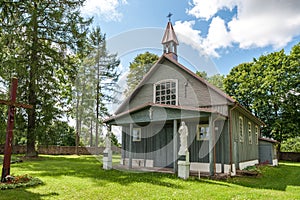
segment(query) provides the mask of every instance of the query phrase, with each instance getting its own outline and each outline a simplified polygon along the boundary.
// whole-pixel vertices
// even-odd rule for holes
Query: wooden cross
[[[10,175],[10,167],[12,148],[13,131],[14,123],[14,119],[15,109],[16,107],[20,107],[30,109],[32,108],[32,105],[28,105],[19,103],[16,102],[17,89],[18,83],[18,79],[16,78],[12,78],[12,82],[10,96],[10,101],[2,100],[0,100],[0,104],[3,104],[9,106],[8,113],[7,127],[6,134],[6,141],[5,145],[4,154],[3,166],[2,171],[1,182],[6,182],[5,177],[9,175]]]

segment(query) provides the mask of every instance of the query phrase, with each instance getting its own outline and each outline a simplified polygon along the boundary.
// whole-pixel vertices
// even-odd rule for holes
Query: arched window
[[[239,140],[241,143],[244,142],[244,129],[243,118],[241,115],[239,118]]]
[[[163,104],[174,105],[178,105],[178,80],[174,79],[168,79],[166,80],[160,81],[154,84],[154,96],[153,101],[154,103]]]
[[[248,122],[248,140],[249,144],[252,144],[252,131],[251,122]]]

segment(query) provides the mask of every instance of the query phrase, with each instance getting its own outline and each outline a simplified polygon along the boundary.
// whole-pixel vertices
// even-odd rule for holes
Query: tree
[[[130,63],[129,69],[129,73],[127,76],[127,88],[124,93],[127,96],[129,96],[132,91],[133,91],[143,78],[144,76],[150,69],[153,65],[159,58],[156,54],[148,53],[150,52],[144,52],[146,53],[139,54],[135,57],[133,62]]]
[[[254,59],[252,63],[243,63],[232,69],[228,76],[225,79],[224,83],[226,92],[255,114],[258,117],[266,123],[266,125],[262,130],[263,135],[274,138],[280,142],[287,139],[287,138],[294,137],[298,134],[298,128],[300,124],[299,95],[300,94],[299,87],[300,73],[299,69],[300,63],[300,43],[293,47],[290,55],[286,55],[283,50],[260,56],[258,59]]]
[[[281,143],[281,151],[284,152],[299,152],[300,154],[300,137],[297,137],[293,138],[289,138]]]
[[[110,133],[110,137],[112,145],[116,146],[117,147],[121,146],[120,145],[116,136],[116,135],[111,132]]]
[[[224,89],[223,82],[225,77],[224,76],[224,75],[219,74],[215,74],[209,77],[205,71],[199,72],[201,71],[197,71],[196,74],[206,80],[213,85],[224,91]]]
[[[281,143],[281,151],[284,152],[300,152],[300,137],[295,137],[297,138],[289,138]]]
[[[62,121],[55,121],[54,123],[49,126],[48,126],[46,131],[43,135],[39,136],[44,138],[38,140],[40,145],[49,145],[68,146],[75,146],[75,129],[68,124],[68,122]]]
[[[117,54],[111,54],[107,51],[105,34],[101,33],[100,27],[95,27],[92,31],[89,36],[88,44],[90,53],[88,55],[84,60],[83,64],[80,68],[80,71],[84,74],[79,74],[76,86],[76,122],[78,128],[78,132],[81,132],[81,124],[87,126],[91,126],[90,133],[90,144],[92,144],[92,126],[94,120],[95,124],[95,146],[97,147],[99,143],[99,133],[102,128],[102,124],[103,118],[109,115],[107,107],[107,104],[118,101],[115,97],[119,92],[119,87],[117,83],[119,76],[118,67],[120,62],[117,58]]]
[[[12,1],[2,1],[0,4],[1,21],[0,30],[2,48],[0,53],[1,59],[1,67],[0,72],[2,79],[8,82],[13,75],[19,78],[19,86],[18,100],[32,104],[34,108],[20,114],[27,123],[24,127],[27,132],[27,156],[36,156],[35,144],[37,135],[42,135],[53,120],[62,117],[68,108],[67,105],[71,98],[71,87],[76,75],[76,70],[77,59],[73,56],[79,52],[84,45],[86,38],[87,28],[91,21],[90,19],[85,20],[81,17],[79,8],[83,5],[84,0],[44,1],[33,0],[27,1],[16,0]]]

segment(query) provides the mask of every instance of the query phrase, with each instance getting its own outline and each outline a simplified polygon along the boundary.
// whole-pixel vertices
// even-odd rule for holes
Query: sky
[[[162,47],[161,42],[168,20],[167,16],[169,12],[173,14],[171,20],[178,38],[179,42],[178,52],[179,62],[194,71],[206,71],[208,75],[219,74],[227,75],[231,69],[239,64],[253,61],[253,58],[257,58],[261,55],[284,49],[288,55],[293,46],[300,42],[300,0],[87,0],[81,11],[85,17],[94,17],[93,26],[100,26],[102,33],[106,33],[107,47],[110,53],[117,53],[121,61],[120,70],[121,76],[119,85],[126,87],[126,78],[128,71],[129,64],[137,54],[149,51],[160,56],[162,55]],[[120,131],[114,130],[120,141]]]
[[[102,33],[106,33],[107,47],[111,53],[118,53],[121,63],[121,70],[126,74],[129,64],[137,54],[149,51],[162,56],[162,49],[161,40],[168,21],[167,15],[170,11],[173,15],[171,20],[180,43],[178,49],[179,62],[185,65],[192,70],[205,71],[210,75],[218,73],[227,75],[231,69],[241,63],[250,62],[261,55],[284,49],[288,55],[291,48],[300,41],[300,0],[255,0],[87,0],[81,11],[84,16],[89,17],[94,17],[93,26],[100,26]]]

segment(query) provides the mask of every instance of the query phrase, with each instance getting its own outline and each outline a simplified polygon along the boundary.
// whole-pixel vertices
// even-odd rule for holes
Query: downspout
[[[218,119],[222,118],[223,119],[225,118],[223,117],[219,115],[214,119],[212,125],[213,123],[213,128],[212,132],[213,136],[213,142],[214,146],[213,149],[214,161],[213,165],[214,163],[214,177],[216,174],[216,151],[215,144],[216,146],[215,135],[215,123]]]
[[[230,146],[229,144],[230,148],[229,146],[230,156],[230,168],[232,173],[232,161],[233,163],[232,159],[233,161],[232,156],[232,112],[238,105],[239,104],[235,103],[234,107],[232,107],[229,111],[229,129],[230,143],[229,142]]]

